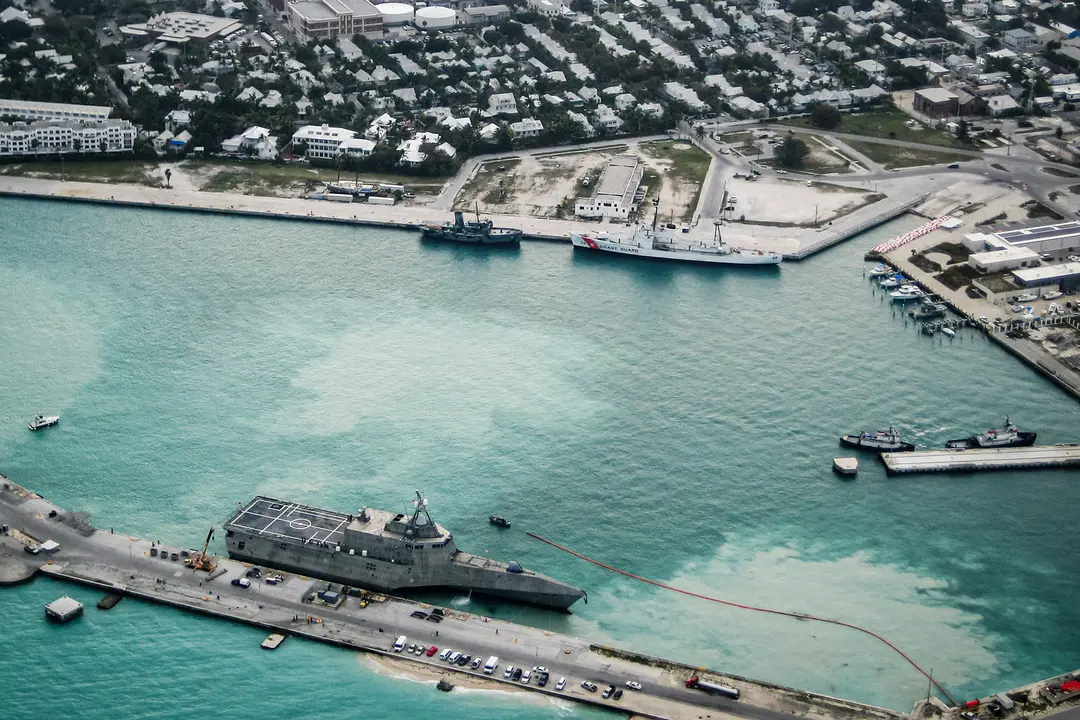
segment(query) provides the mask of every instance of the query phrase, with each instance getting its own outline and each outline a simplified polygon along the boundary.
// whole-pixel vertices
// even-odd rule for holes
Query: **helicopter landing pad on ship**
[[[263,497],[257,497],[235,515],[225,526],[227,530],[239,531],[255,535],[275,537],[303,542],[324,542],[337,545],[342,542],[344,528],[349,524],[349,517],[343,514]]]

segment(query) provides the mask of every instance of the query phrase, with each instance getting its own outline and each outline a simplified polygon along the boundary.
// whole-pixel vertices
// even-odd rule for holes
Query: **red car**
[[[431,657],[433,656],[437,653],[439,648],[436,646],[431,646],[426,652],[427,657]]]

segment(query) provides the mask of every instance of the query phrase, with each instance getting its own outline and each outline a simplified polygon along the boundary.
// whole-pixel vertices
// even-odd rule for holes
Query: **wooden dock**
[[[1080,444],[1065,445],[963,450],[937,450],[897,453],[884,453],[880,456],[889,473],[970,472],[989,470],[1058,468],[1080,465]]]

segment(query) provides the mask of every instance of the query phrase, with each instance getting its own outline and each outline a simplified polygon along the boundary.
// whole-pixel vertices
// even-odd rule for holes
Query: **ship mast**
[[[652,200],[654,208],[654,215],[653,219],[652,228],[653,232],[655,233],[657,221],[659,216],[659,195]]]

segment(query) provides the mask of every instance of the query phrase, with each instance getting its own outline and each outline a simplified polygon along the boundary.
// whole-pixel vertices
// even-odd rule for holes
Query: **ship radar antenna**
[[[414,507],[414,511],[411,519],[409,523],[409,528],[415,528],[416,526],[425,524],[421,519],[421,512],[426,520],[426,524],[430,526],[435,525],[427,509],[428,502],[422,495],[421,490],[415,490],[416,499],[412,501]]]

